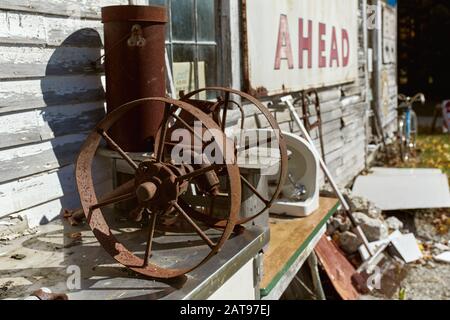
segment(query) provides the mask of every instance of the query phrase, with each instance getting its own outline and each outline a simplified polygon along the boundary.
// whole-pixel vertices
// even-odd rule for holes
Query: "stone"
[[[354,212],[353,215],[355,219],[361,227],[369,241],[376,241],[381,240],[387,238],[389,234],[387,225],[383,221],[376,219],[371,218],[365,214],[360,212]]]
[[[338,216],[333,218],[333,225],[335,229],[341,231],[339,232],[343,232],[350,231],[351,227],[351,221],[341,216]]]
[[[327,224],[327,231],[326,231],[329,236],[330,234],[330,236],[334,234],[336,230],[336,228],[333,223],[334,222],[330,221]]]
[[[439,262],[446,263],[450,263],[450,251],[446,251],[448,252],[445,252],[441,254],[434,257],[434,261],[435,260]]]
[[[358,237],[357,235],[349,231],[345,231],[347,232],[340,233],[339,236],[339,244],[342,250],[348,254],[352,254],[358,251],[358,249],[362,243],[362,242]]]
[[[440,243],[436,243],[435,245],[434,243],[434,249],[436,249],[438,251],[450,251],[450,247],[446,245]]]
[[[370,203],[368,208],[367,211],[367,215],[372,218],[377,219],[382,219],[382,210],[376,206],[374,204]]]
[[[399,230],[403,229],[404,225],[398,218],[394,217],[389,217],[389,218],[385,220],[385,222],[389,229],[394,230]]]
[[[361,197],[355,196],[354,195],[351,199],[352,202],[355,208],[355,211],[360,211],[364,212],[368,210],[369,206],[369,201]]]

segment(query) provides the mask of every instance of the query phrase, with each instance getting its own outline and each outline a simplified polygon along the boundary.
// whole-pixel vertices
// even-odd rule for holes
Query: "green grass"
[[[419,135],[417,143],[417,157],[406,163],[400,163],[398,167],[430,168],[436,168],[440,169],[450,177],[450,135],[446,134],[435,135]]]

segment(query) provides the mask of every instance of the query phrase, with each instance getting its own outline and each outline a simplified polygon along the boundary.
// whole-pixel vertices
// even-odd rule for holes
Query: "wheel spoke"
[[[194,171],[185,175],[183,175],[176,178],[177,182],[181,182],[186,180],[190,180],[196,177],[204,174],[210,171],[211,171],[222,168],[224,165],[217,164],[213,164],[213,165],[208,166]]]
[[[132,193],[129,193],[108,199],[98,203],[90,207],[91,212],[92,211],[109,205],[121,202],[132,199],[136,197],[136,195],[133,191]]]
[[[224,110],[223,109],[222,123],[221,128],[223,132],[225,132],[227,116],[229,102],[230,100],[230,93],[228,92],[226,92],[223,106]]]
[[[121,149],[119,145],[103,130],[99,130],[99,134],[104,138],[108,145],[121,155],[124,160],[135,170],[139,169],[138,168],[138,165],[133,161],[123,149]]]
[[[119,186],[115,189],[109,193],[108,193],[100,198],[100,201],[104,201],[124,194],[128,194],[134,191],[135,185],[135,181],[136,180],[132,179],[128,181]]]
[[[257,142],[250,143],[243,146],[241,146],[235,150],[239,153],[240,152],[246,151],[250,149],[255,147],[259,147],[260,145],[260,141],[255,141]],[[272,137],[268,137],[264,143],[263,141],[263,145],[267,145],[266,146],[272,143]]]
[[[175,110],[171,111],[171,107],[165,109],[164,114],[163,122],[163,126],[159,142],[157,151],[156,158],[158,162],[161,162],[164,154],[164,149],[167,132],[168,128],[169,118],[172,113],[172,117]]]
[[[144,266],[147,266],[148,264],[148,260],[151,255],[152,245],[154,234],[156,223],[157,215],[158,214],[154,213],[153,214],[149,212],[149,213],[151,216],[150,227],[148,235],[146,249],[144,259]]]
[[[265,199],[257,190],[248,180],[241,175],[241,179],[244,183],[265,205],[267,205],[271,202],[270,201]]]
[[[202,238],[211,249],[213,249],[216,245],[201,229],[177,203],[174,203],[174,207],[195,230],[198,235]]]
[[[175,114],[171,115],[178,121],[189,131],[198,139],[200,139],[203,143],[203,137],[198,134],[186,121],[179,116]]]

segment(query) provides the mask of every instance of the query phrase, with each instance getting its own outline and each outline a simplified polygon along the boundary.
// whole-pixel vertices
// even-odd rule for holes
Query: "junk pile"
[[[339,248],[341,252],[351,263],[357,271],[363,267],[368,271],[366,277],[352,279],[354,286],[362,294],[370,294],[380,293],[391,298],[399,290],[410,266],[425,266],[429,268],[434,268],[436,263],[450,263],[450,242],[446,240],[428,240],[422,237],[416,238],[414,226],[394,216],[388,216],[373,203],[364,198],[354,195],[350,190],[346,190],[345,195],[352,207],[353,215],[370,242],[369,245],[373,251],[384,250],[385,254],[376,261],[372,261],[362,241],[353,230],[351,222],[343,211],[339,211],[329,221],[327,225],[327,234]],[[447,216],[443,215],[442,219],[447,223]]]

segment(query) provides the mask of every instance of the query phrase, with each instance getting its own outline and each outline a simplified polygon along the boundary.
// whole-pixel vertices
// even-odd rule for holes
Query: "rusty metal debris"
[[[32,296],[34,296],[40,300],[69,300],[67,295],[63,293],[53,293],[49,290],[46,288],[42,288],[38,290],[34,292],[33,292]]]
[[[328,240],[326,236],[323,236],[316,247],[315,251],[325,271],[329,277],[334,287],[343,300],[356,300],[359,298],[359,294],[352,282],[352,277],[356,271],[355,269],[342,254],[338,249],[333,242]]]
[[[121,264],[142,275],[157,278],[173,278],[186,274],[204,263],[218,252],[233,232],[242,232],[240,225],[250,221],[265,211],[277,198],[287,172],[287,155],[286,146],[276,121],[264,105],[249,95],[235,90],[224,88],[207,88],[184,95],[180,101],[167,98],[145,98],[126,103],[108,114],[89,135],[81,150],[76,163],[76,179],[84,214],[96,238],[108,253]],[[278,146],[280,153],[280,170],[276,187],[271,199],[264,199],[253,186],[248,184],[242,177],[235,159],[237,151],[236,144],[224,134],[228,110],[231,105],[238,105],[243,115],[241,104],[231,99],[231,94],[255,106],[267,120],[273,130],[277,130]],[[115,123],[135,110],[150,103],[162,103],[165,107],[163,121],[155,137],[154,154],[144,161],[135,161],[128,154],[108,133]],[[183,269],[173,269],[158,265],[152,259],[152,247],[155,230],[161,230],[173,232],[191,232],[197,234],[205,245],[209,247],[209,252],[201,261]],[[92,177],[92,161],[102,140],[124,160],[135,171],[134,178],[111,193],[97,198]],[[133,253],[132,248],[128,248],[114,236],[104,216],[103,208],[132,199],[138,204],[129,214],[130,221],[139,221],[146,215],[149,219],[149,226],[144,255]],[[186,146],[190,151],[193,158],[200,157],[203,161],[199,164],[175,163],[170,156],[174,145],[170,139],[172,131],[182,128],[187,130],[194,137],[199,134],[194,129],[194,121],[202,123],[202,132],[209,132],[211,139],[203,142],[203,147],[214,143],[217,151],[223,158],[223,164],[210,162],[194,144]],[[264,203],[264,209],[251,217],[240,218],[241,186],[250,188]],[[211,199],[225,199],[227,203],[226,214],[215,215],[213,208],[191,203],[190,196],[204,199],[206,203],[215,202]],[[203,91],[213,91],[217,93],[218,98],[216,102],[196,100],[192,97]],[[202,226],[214,229],[221,234],[213,241]],[[191,195],[193,187],[196,195]]]

